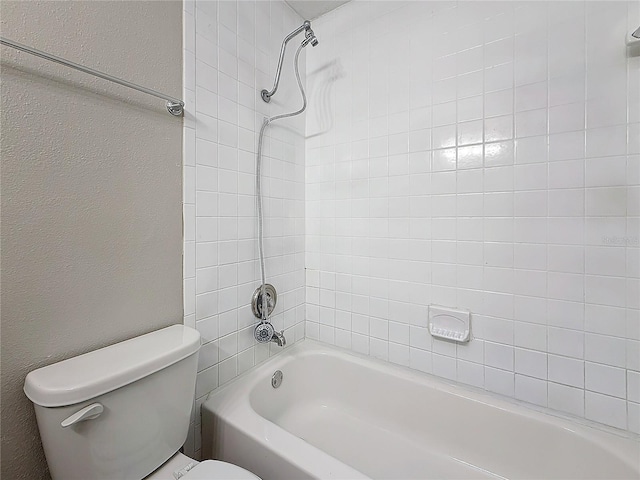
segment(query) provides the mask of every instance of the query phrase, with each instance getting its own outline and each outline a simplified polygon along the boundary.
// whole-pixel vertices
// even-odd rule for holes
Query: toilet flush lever
[[[65,428],[80,422],[97,418],[104,410],[103,404],[98,403],[94,403],[82,409],[61,422],[61,426]]]

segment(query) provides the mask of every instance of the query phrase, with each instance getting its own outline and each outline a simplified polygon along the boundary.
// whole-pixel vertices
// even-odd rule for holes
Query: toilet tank
[[[135,480],[144,478],[179,450],[186,440],[194,397],[200,334],[194,329],[181,325],[175,325],[35,370],[27,375],[24,388],[25,394],[34,403],[37,421],[50,472],[54,480],[128,479]],[[86,419],[78,419],[84,410]]]

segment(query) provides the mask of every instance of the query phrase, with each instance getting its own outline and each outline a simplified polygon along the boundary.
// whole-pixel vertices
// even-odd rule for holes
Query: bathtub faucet
[[[278,347],[282,347],[286,346],[286,340],[284,334],[284,330],[280,332],[274,331],[271,341],[277,343]]]

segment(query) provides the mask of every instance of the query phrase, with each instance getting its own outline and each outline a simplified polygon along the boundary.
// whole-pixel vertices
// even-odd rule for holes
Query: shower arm
[[[278,63],[274,85],[271,91],[264,89],[261,91],[261,95],[264,102],[269,103],[271,98],[276,92],[278,88],[282,66],[284,58],[287,43],[293,38],[301,32],[305,30],[309,30],[311,25],[310,21],[304,21],[304,23],[299,27],[286,36],[282,44]]]

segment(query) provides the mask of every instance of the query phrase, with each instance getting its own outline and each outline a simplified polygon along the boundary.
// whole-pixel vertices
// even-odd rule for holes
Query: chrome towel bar
[[[27,46],[0,36],[0,44],[11,47],[16,49],[69,67],[123,86],[166,100],[166,106],[167,110],[171,115],[180,116],[183,114],[184,106],[184,102],[180,100],[159,92],[90,68],[33,48]]]

